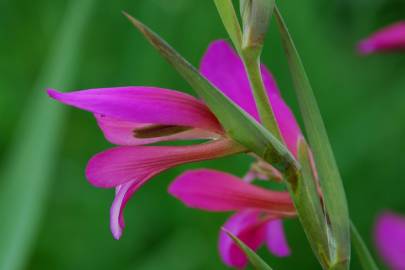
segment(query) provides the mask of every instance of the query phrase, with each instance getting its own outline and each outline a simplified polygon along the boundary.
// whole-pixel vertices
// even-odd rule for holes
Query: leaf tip
[[[123,9],[122,13],[135,27],[139,29],[142,28],[143,24],[138,20],[125,11]]]

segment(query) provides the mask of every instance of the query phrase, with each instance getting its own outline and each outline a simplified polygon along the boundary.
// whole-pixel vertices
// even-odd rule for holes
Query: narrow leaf
[[[15,270],[24,269],[31,251],[44,211],[45,203],[50,184],[50,174],[52,170],[59,141],[59,132],[63,124],[64,116],[64,110],[49,100],[44,91],[45,87],[66,88],[72,83],[76,69],[77,53],[83,31],[95,0],[77,0],[69,4],[63,23],[59,31],[53,53],[50,57],[35,88],[34,94],[24,110],[22,119],[17,130],[14,144],[10,149],[10,155],[7,159],[1,176],[0,209],[1,216],[0,229],[0,269]]]
[[[301,171],[296,181],[288,181],[288,188],[295,205],[298,215],[311,246],[318,259],[325,268],[329,265],[329,247],[326,222],[325,217],[321,203],[321,199],[318,190],[317,181],[312,167],[309,147],[303,138],[301,138],[298,143],[298,160],[301,166]]]
[[[342,181],[340,175],[327,134],[315,97],[301,60],[285,23],[279,11],[276,6],[275,13],[276,19],[289,65],[291,74],[293,79],[298,100],[308,137],[311,148],[313,150],[325,203],[326,213],[330,222],[331,236],[330,243],[331,261],[332,265],[341,266],[339,269],[347,269],[350,261],[350,227],[349,216],[345,193]]]
[[[246,245],[238,238],[230,232],[226,230],[223,227],[222,231],[223,229],[227,234],[240,248],[244,253],[253,267],[257,270],[272,270],[272,268],[266,264],[266,262],[250,248]]]
[[[194,67],[182,57],[162,39],[155,33],[139,21],[127,14],[125,14],[133,24],[159,52],[179,73],[205,101],[210,108],[217,117],[227,132],[228,135],[245,147],[254,152],[268,162],[283,171],[288,170],[295,170],[300,167],[295,159],[285,146],[255,120],[210,83],[206,78],[201,75],[195,67]]]
[[[353,245],[361,264],[363,269],[366,270],[378,270],[377,264],[375,262],[371,255],[371,254],[363,240],[360,234],[352,221],[351,223],[351,233]]]
[[[242,33],[240,25],[233,5],[232,0],[214,0],[214,1],[223,23],[233,43],[238,52],[239,52],[241,48],[242,38]]]

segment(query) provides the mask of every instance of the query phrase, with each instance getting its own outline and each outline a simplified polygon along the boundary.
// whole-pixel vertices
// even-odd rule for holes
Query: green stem
[[[363,269],[366,270],[378,270],[377,264],[375,262],[371,255],[371,254],[363,240],[360,234],[352,221],[351,223],[351,232],[353,245],[361,264]]]
[[[264,127],[266,127],[278,140],[283,141],[278,125],[276,121],[274,112],[270,103],[268,95],[264,85],[261,73],[260,60],[260,54],[251,48],[247,48],[242,50],[242,59],[243,59],[253,93],[255,101],[261,121]]]

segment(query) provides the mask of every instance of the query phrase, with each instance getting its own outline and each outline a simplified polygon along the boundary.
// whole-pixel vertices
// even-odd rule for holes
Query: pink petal
[[[123,211],[129,198],[136,190],[140,188],[145,181],[136,181],[136,180],[124,184],[116,188],[116,194],[110,210],[110,228],[114,238],[118,240],[121,237],[124,226],[125,226],[123,216]]]
[[[269,221],[266,227],[266,236],[267,240],[266,241],[268,249],[275,255],[281,257],[285,257],[290,255],[291,254],[289,246],[286,238],[285,235],[282,221],[278,219],[270,221]]]
[[[202,60],[200,68],[202,74],[213,83],[216,87],[257,120],[259,120],[259,117],[247,75],[242,61],[229,44],[225,41],[219,40],[210,45]],[[262,76],[279,128],[285,142],[289,149],[296,155],[297,141],[301,133],[301,131],[292,112],[282,99],[277,86],[270,72],[262,64]]]
[[[365,39],[359,43],[358,48],[359,53],[364,54],[368,54],[387,51],[405,50],[405,21],[399,22],[384,28],[375,33],[366,39]]]
[[[103,115],[119,120],[137,123],[148,123],[166,125],[174,125],[192,127],[211,130],[212,131],[221,131],[221,128],[217,120],[208,108],[202,102],[191,96],[180,92],[152,87],[123,87],[119,88],[110,88],[86,90],[67,93],[61,93],[54,90],[48,90],[48,94],[53,98],[61,102],[81,109],[90,111],[96,114]]]
[[[375,229],[375,239],[378,251],[382,257],[392,270],[405,270],[405,217],[390,212],[386,212],[378,217]]]
[[[143,138],[137,137],[135,133],[138,128],[142,128],[152,126],[151,124],[141,124],[128,121],[124,121],[115,119],[107,116],[101,115],[95,115],[95,116],[99,125],[105,136],[108,141],[114,144],[121,145],[143,145],[155,143],[165,141],[186,140],[203,139],[218,139],[219,135],[215,133],[200,129],[194,128],[173,134],[164,136],[158,136],[147,138]]]
[[[247,112],[258,120],[259,118],[247,75],[242,61],[229,44],[223,40],[219,40],[210,44],[210,45],[203,57],[201,62],[200,69],[201,73],[226,95]],[[279,91],[271,74],[263,65],[262,67],[262,74],[264,83],[269,94],[279,94]]]
[[[269,97],[270,99],[281,134],[287,147],[292,153],[295,157],[297,154],[298,140],[303,136],[300,128],[296,120],[289,107],[285,103],[280,96],[274,94]]]
[[[96,155],[89,161],[86,171],[86,176],[92,184],[98,187],[111,188],[135,180],[140,181],[143,179],[149,179],[159,173],[170,168],[181,164],[216,158],[244,151],[244,148],[228,139],[214,141],[209,143],[187,146],[125,146],[113,148]]]
[[[262,214],[258,211],[243,211],[235,214],[227,221],[223,227],[225,230],[230,232],[236,236],[253,250],[256,250],[264,243],[266,235],[266,226],[267,218],[262,216]],[[229,236],[225,232],[221,230],[219,240],[219,249],[222,260],[230,267],[235,267],[239,269],[245,268],[247,264],[247,259],[245,255]]]
[[[227,173],[212,170],[202,169],[185,172],[180,176],[169,186],[169,193],[180,200],[189,207],[197,208],[209,211],[236,211],[243,210],[248,208],[253,209],[261,209],[275,214],[288,216],[295,215],[295,211],[288,192],[277,192],[268,190],[251,185],[234,176]]]

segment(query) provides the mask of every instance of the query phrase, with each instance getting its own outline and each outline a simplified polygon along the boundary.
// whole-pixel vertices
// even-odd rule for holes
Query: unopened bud
[[[240,7],[243,24],[243,39],[242,48],[258,48],[260,49],[263,45],[264,39],[268,29],[269,20],[273,11],[274,7],[274,0],[240,0]]]

